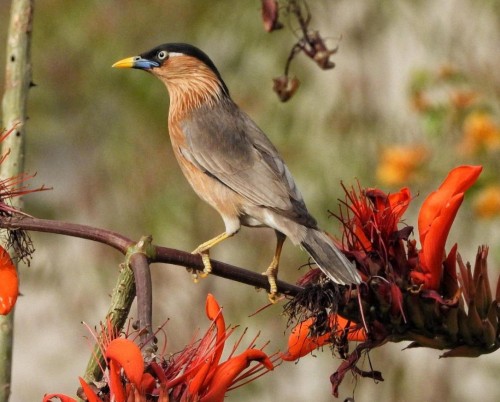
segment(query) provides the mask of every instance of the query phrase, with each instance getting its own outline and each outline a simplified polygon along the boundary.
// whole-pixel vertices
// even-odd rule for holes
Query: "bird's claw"
[[[188,270],[192,273],[193,281],[196,283],[201,279],[205,278],[211,273],[212,269],[210,258],[208,250],[201,250],[197,249],[192,252],[192,254],[198,254],[201,256],[204,267],[203,271]]]
[[[279,302],[282,298],[282,296],[280,293],[276,292],[274,293],[268,293],[268,298],[271,304],[275,304]]]
[[[278,291],[277,283],[276,282],[276,278],[274,270],[268,270],[261,274],[267,276],[269,284],[270,292],[269,290],[268,297],[269,301],[273,304],[275,304],[281,299],[281,295]]]

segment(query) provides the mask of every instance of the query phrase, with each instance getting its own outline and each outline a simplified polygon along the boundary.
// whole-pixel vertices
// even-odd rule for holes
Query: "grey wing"
[[[289,216],[299,220],[308,226],[315,226],[315,222],[306,209],[302,196],[296,186],[291,174],[275,148],[266,136],[247,115],[240,110],[233,102],[228,100],[215,106],[200,108],[181,124],[186,137],[187,149],[180,149],[184,156],[206,173],[214,177],[255,205],[268,207],[283,215]]]

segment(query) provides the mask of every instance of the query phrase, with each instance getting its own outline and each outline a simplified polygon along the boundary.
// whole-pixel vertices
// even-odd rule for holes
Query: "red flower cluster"
[[[169,360],[155,361],[146,364],[139,348],[133,341],[123,338],[116,338],[102,345],[107,363],[106,387],[98,389],[79,378],[84,393],[89,402],[102,402],[112,400],[118,402],[138,402],[155,401],[159,402],[176,401],[222,402],[227,391],[237,387],[240,381],[248,382],[274,368],[273,361],[277,356],[269,356],[261,349],[254,349],[253,344],[239,355],[233,356],[238,343],[226,361],[220,362],[226,341],[235,328],[227,330],[222,311],[214,297],[208,294],[206,304],[206,315],[213,323],[202,339],[189,345],[182,351],[172,356]],[[77,402],[69,396],[58,394],[45,395],[43,402],[47,402],[57,397],[64,402]],[[254,361],[260,364],[249,368]]]
[[[342,289],[332,302],[329,282],[307,288],[300,298],[308,303],[294,301],[292,317],[306,316],[307,320],[299,323],[290,336],[288,352],[282,357],[286,360],[294,360],[325,344],[331,343],[344,360],[337,371],[331,377],[334,395],[338,396],[338,387],[347,371],[381,380],[380,372],[364,372],[356,366],[362,353],[387,342],[412,341],[411,347],[424,346],[443,350],[448,349],[442,356],[477,356],[500,348],[500,280],[494,298],[491,292],[486,263],[487,247],[479,248],[474,271],[463,263],[455,244],[447,255],[444,248],[452,224],[463,200],[465,191],[474,184],[483,169],[479,166],[461,166],[451,171],[440,187],[426,198],[419,213],[418,222],[420,249],[411,237],[412,227],[400,224],[411,200],[410,192],[406,187],[394,194],[386,194],[376,189],[346,190],[346,200],[342,205],[338,216],[344,227],[344,251],[355,263],[364,283],[356,289]],[[360,342],[354,351],[349,354],[348,340]],[[327,294],[329,304],[320,297]],[[330,315],[325,325],[325,313]],[[311,300],[316,300],[316,306],[312,305]],[[308,278],[317,278],[309,273]]]

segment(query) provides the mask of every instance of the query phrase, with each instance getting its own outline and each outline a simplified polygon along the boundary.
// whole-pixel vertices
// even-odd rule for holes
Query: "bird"
[[[279,295],[277,281],[281,253],[286,237],[295,245],[300,245],[329,279],[340,285],[358,285],[361,279],[355,267],[337,247],[330,236],[319,228],[316,219],[309,213],[303,198],[285,162],[267,136],[247,114],[239,108],[230,95],[228,88],[216,66],[206,53],[192,45],[184,43],[165,43],[139,55],[117,61],[111,67],[139,69],[151,73],[165,85],[169,94],[168,130],[174,154],[183,173],[196,194],[219,213],[225,225],[224,232],[198,246],[192,253],[200,255],[204,266],[203,274],[207,275],[211,272],[210,249],[236,234],[242,226],[255,227],[268,227],[274,229],[277,241],[273,259],[264,273],[268,279],[270,301],[277,300]]]

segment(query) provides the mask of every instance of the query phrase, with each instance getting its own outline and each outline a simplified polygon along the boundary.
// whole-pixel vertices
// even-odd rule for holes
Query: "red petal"
[[[144,393],[146,393],[151,394],[156,387],[156,381],[154,377],[149,373],[144,373],[141,380],[141,385],[140,390]]]
[[[216,347],[213,353],[212,358],[210,362],[211,369],[212,372],[207,375],[206,381],[209,381],[213,374],[213,372],[217,366],[219,362],[224,348],[226,337],[226,326],[224,318],[222,313],[222,309],[213,295],[209,293],[206,300],[206,314],[209,319],[214,321],[216,326],[217,333],[216,340]]]
[[[258,361],[271,371],[274,367],[268,356],[263,351],[255,349],[250,349],[218,366],[212,379],[208,393],[200,399],[200,402],[223,402],[226,391],[232,384],[235,378],[244,370],[249,366],[252,361]]]
[[[96,394],[92,388],[87,384],[83,378],[79,377],[79,381],[86,397],[87,397],[88,402],[102,402],[102,401]]]
[[[6,315],[11,311],[15,304],[19,293],[18,287],[19,283],[18,278],[17,271],[7,251],[0,246],[0,315]]]
[[[115,360],[111,359],[109,362],[109,383],[108,383],[110,391],[110,396],[114,397],[114,401],[119,402],[125,402],[126,398],[125,394],[125,390],[121,381],[120,371],[119,364]]]
[[[347,339],[350,341],[354,341],[361,342],[367,339],[366,333],[364,328],[358,328],[358,325],[350,321],[339,315],[330,314],[330,320],[335,324],[336,322],[336,328],[335,326],[336,331],[343,331],[346,329],[348,329]]]
[[[377,211],[382,211],[386,209],[388,205],[388,196],[386,193],[379,189],[375,188],[368,188],[365,192],[366,196],[371,200],[375,207],[376,212]]]
[[[217,343],[224,340],[226,336],[225,331],[226,331],[225,322],[224,318],[222,314],[222,310],[217,301],[213,295],[209,293],[206,300],[206,314],[209,319],[215,322],[217,330]]]
[[[77,402],[76,399],[73,398],[66,395],[60,394],[46,394],[44,397],[42,402],[52,402],[52,398],[58,398],[60,401],[65,402]]]
[[[188,393],[198,393],[205,385],[209,383],[216,369],[224,348],[225,341],[227,337],[225,323],[221,308],[215,298],[212,294],[208,294],[205,307],[207,317],[214,322],[203,338],[197,349],[195,354],[185,368],[183,374],[170,381],[161,382],[171,388],[176,386],[182,382],[187,382],[190,384]],[[214,326],[216,331],[215,346],[213,346],[213,337],[212,333]]]
[[[316,349],[331,342],[331,331],[321,336],[310,336],[310,327],[315,323],[315,318],[312,317],[300,323],[293,329],[288,342],[288,348],[287,352],[281,355],[282,360],[292,361],[306,355]],[[351,323],[341,316],[332,314],[330,320],[336,331],[342,331],[348,328],[348,324],[350,323],[353,330],[349,329],[347,337],[349,341],[362,341],[366,340],[366,334],[363,328],[354,330],[356,328],[356,324]]]
[[[451,194],[451,195],[466,191],[475,183],[482,171],[482,166],[476,166],[464,165],[451,170],[439,189],[440,192],[445,192]]]
[[[422,252],[420,256],[424,257],[420,264],[424,274],[430,274],[427,279],[425,288],[437,290],[441,280],[442,266],[445,250],[446,241],[457,212],[463,200],[464,194],[460,193],[451,198],[448,203],[441,211],[440,215],[433,220],[428,230],[425,242],[422,246]]]
[[[105,357],[113,362],[113,361],[123,368],[128,379],[132,383],[138,388],[140,388],[141,381],[144,370],[144,361],[140,350],[135,343],[128,339],[121,338],[117,338],[110,342],[106,350]]]
[[[406,211],[411,200],[411,193],[409,189],[405,187],[401,189],[398,193],[389,194],[388,198],[393,214],[396,225],[404,213]]]
[[[290,334],[288,342],[288,348],[287,352],[281,355],[282,360],[293,361],[301,357],[322,346],[331,342],[331,333],[329,332],[321,336],[315,337],[310,337],[310,327],[315,322],[315,318],[311,317],[295,326]]]
[[[207,362],[202,365],[196,372],[191,381],[189,382],[187,394],[193,397],[199,394],[206,379],[207,379],[207,375],[211,367],[210,363]]]
[[[473,185],[479,176],[482,170],[482,166],[460,166],[451,170],[446,178],[439,188],[428,196],[422,205],[418,219],[418,227],[421,245],[423,244],[428,231],[434,219],[439,215],[441,210],[454,195],[464,192]]]

